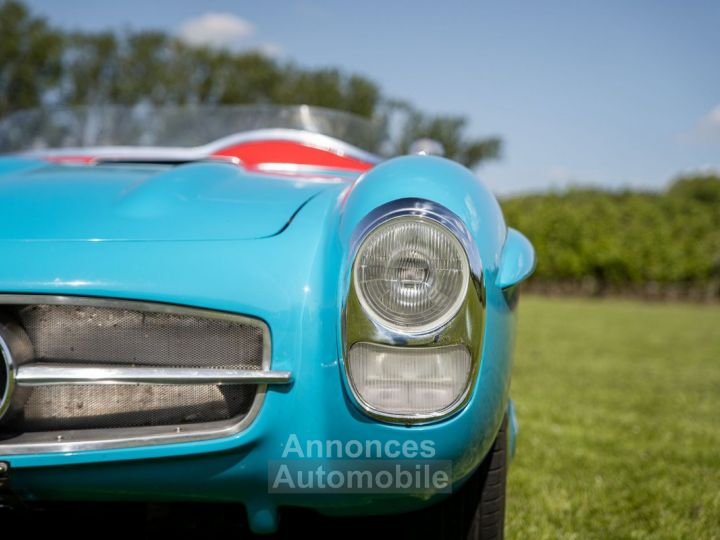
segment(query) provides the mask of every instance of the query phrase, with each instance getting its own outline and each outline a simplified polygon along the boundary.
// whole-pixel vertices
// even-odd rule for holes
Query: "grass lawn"
[[[520,301],[518,335],[512,389],[520,424],[517,452],[509,474],[506,535],[511,539],[540,538],[657,538],[720,539],[720,307],[684,304],[656,304],[615,300],[560,299],[525,296]]]

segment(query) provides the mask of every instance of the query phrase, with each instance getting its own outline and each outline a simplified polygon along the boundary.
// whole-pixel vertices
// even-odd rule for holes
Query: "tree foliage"
[[[413,142],[421,138],[429,138],[437,141],[442,144],[447,157],[464,164],[469,167],[473,167],[485,160],[498,158],[500,154],[501,142],[499,138],[495,137],[479,139],[470,139],[465,136],[467,121],[466,117],[458,116],[428,115],[422,113],[407,103],[397,103],[396,108],[402,112],[400,135],[396,143],[393,153],[398,154],[406,154]]]
[[[25,108],[43,105],[150,104],[305,104],[341,110],[384,123],[392,101],[385,97],[376,83],[362,76],[335,69],[306,69],[291,63],[281,63],[258,52],[238,52],[191,46],[163,32],[146,31],[119,34],[110,32],[88,33],[62,33],[52,28],[41,18],[34,16],[20,3],[14,0],[0,1],[0,116]],[[471,167],[486,159],[498,157],[500,139],[469,139],[465,134],[466,118],[451,116],[428,116],[407,105],[403,110],[407,115],[399,143],[384,146],[395,152],[404,152],[415,137],[435,137],[446,147],[448,156]]]
[[[643,287],[653,283],[661,287],[672,284],[703,288],[714,287],[716,292],[720,278],[720,177],[710,175],[677,178],[665,193],[621,192],[617,193],[597,190],[572,189],[565,192],[512,197],[501,202],[509,225],[524,232],[535,246],[539,262],[535,276],[536,280],[548,282],[579,282],[589,279],[601,293],[605,288]]]
[[[42,102],[42,97],[49,89],[56,88],[60,81],[62,48],[63,40],[61,34],[49,28],[43,19],[32,16],[24,6],[17,2],[2,2],[0,6],[0,116],[25,108],[37,106]]]

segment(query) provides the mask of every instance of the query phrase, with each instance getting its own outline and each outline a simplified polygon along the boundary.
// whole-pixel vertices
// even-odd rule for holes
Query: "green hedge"
[[[590,284],[594,293],[610,289],[627,289],[642,290],[648,287],[670,288],[678,286],[717,293],[720,276],[720,177],[711,175],[678,178],[665,193],[624,191],[612,192],[589,189],[571,189],[564,192],[515,196],[501,201],[508,224],[522,231],[533,243],[537,251],[538,265],[534,278],[535,283]]]

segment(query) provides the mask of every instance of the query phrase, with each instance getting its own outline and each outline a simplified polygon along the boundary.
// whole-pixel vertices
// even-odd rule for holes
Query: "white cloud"
[[[720,104],[718,104],[701,119],[700,126],[712,130],[717,130],[720,134]]]
[[[690,143],[711,143],[720,142],[720,103],[714,107],[700,119],[692,130],[678,134],[678,138],[681,142]]]
[[[200,16],[186,20],[180,27],[178,31],[179,38],[192,45],[205,46],[220,48],[231,48],[235,46],[241,41],[252,36],[255,31],[254,24],[240,17],[230,13],[207,13]]]
[[[280,44],[273,42],[268,42],[262,43],[256,49],[268,57],[276,57],[281,56],[284,52],[284,48]]]

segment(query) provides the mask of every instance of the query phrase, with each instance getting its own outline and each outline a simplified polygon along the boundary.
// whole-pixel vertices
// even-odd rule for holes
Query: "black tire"
[[[492,447],[483,463],[484,475],[482,482],[477,482],[475,478],[471,479],[470,483],[474,483],[473,489],[478,490],[477,501],[470,528],[467,535],[468,540],[501,540],[504,536],[506,482],[507,476],[507,448],[508,444],[507,431],[507,417],[505,417],[500,430]]]
[[[415,520],[409,515],[404,516],[408,521],[407,525],[417,530],[417,538],[426,538],[454,540],[502,540],[504,535],[505,500],[507,469],[507,418],[505,418],[492,447],[478,469],[459,490],[438,504],[419,513],[420,519]]]

